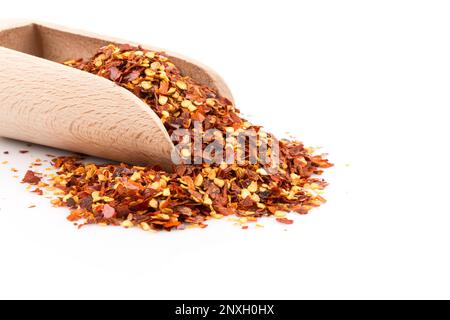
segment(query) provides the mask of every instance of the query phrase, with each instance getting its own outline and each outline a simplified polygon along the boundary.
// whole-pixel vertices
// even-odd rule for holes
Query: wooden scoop
[[[140,165],[157,164],[168,170],[171,166],[171,152],[174,146],[160,119],[143,101],[127,90],[106,79],[60,64],[64,61],[76,58],[91,58],[99,48],[110,43],[138,45],[128,41],[113,39],[42,23],[16,22],[0,22],[0,136],[16,139],[127,163]],[[214,71],[186,57],[149,46],[142,46],[147,49],[166,52],[167,56],[178,66],[184,75],[191,77],[201,84],[213,87],[220,95],[234,101],[230,91],[224,82]]]

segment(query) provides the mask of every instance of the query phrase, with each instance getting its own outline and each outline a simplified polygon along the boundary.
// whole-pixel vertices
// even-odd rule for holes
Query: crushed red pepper
[[[39,188],[37,188],[31,191],[31,192],[35,193],[39,195],[43,195],[44,193],[42,192],[44,191]]]
[[[276,220],[281,223],[286,224],[293,224],[294,222],[295,221],[285,218],[277,218]]]
[[[37,185],[41,180],[41,178],[34,172],[30,170],[28,170],[25,175],[22,181],[22,182],[34,185]]]
[[[269,133],[263,132],[261,127],[253,125],[240,116],[240,112],[228,99],[218,96],[213,89],[196,83],[192,78],[183,76],[180,70],[163,53],[146,50],[140,47],[108,45],[104,47],[89,61],[71,60],[63,64],[107,78],[141,98],[161,119],[170,135],[177,129],[194,129],[193,121],[200,121],[203,130],[216,129],[223,133],[238,132],[249,129],[255,130],[268,141],[279,143],[279,163],[276,171],[270,171],[262,164],[248,162],[248,150],[243,164],[188,164],[174,165],[173,174],[154,167],[145,167],[111,164],[99,165],[91,163],[84,163],[80,157],[57,157],[51,162],[57,173],[47,176],[48,186],[32,171],[28,171],[23,181],[57,191],[59,198],[52,200],[53,205],[69,207],[71,212],[67,220],[91,224],[120,225],[127,228],[137,226],[145,230],[160,230],[183,229],[187,226],[206,227],[206,220],[228,216],[238,216],[238,222],[246,229],[246,222],[255,222],[259,217],[274,216],[278,222],[292,225],[293,221],[284,217],[286,213],[292,211],[303,214],[325,202],[320,194],[327,184],[324,180],[317,177],[324,169],[332,166],[323,155],[314,155],[312,150],[297,141],[279,140]]]

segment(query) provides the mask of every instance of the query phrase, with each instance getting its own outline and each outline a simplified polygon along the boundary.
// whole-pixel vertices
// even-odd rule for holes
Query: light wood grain
[[[89,58],[102,46],[109,43],[129,43],[128,41],[105,37],[46,24],[26,21],[2,21],[0,27],[0,136],[21,140],[133,164],[158,164],[169,171],[171,164],[171,152],[174,147],[165,129],[157,115],[142,101],[130,92],[103,78],[62,65],[61,61],[77,57]],[[222,95],[233,101],[231,93],[223,80],[212,70],[190,59],[174,53],[166,53],[169,57],[181,70],[183,74],[190,76],[202,84],[215,88]],[[161,50],[150,46],[143,46],[148,49]]]

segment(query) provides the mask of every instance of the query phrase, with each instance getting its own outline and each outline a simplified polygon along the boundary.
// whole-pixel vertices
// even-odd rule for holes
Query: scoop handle
[[[159,118],[146,104],[130,92],[103,78],[75,69],[13,50],[0,47],[0,136],[21,140],[123,162],[135,164],[158,164],[167,169],[171,169],[171,152],[173,145]]]

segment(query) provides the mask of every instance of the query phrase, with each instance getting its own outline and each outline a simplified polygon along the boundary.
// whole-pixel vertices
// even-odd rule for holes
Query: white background
[[[0,139],[0,151],[10,150],[9,157],[0,153],[0,161],[9,160],[10,164],[0,166],[0,298],[181,298],[185,299],[246,298],[450,298],[450,242],[448,118],[450,103],[450,6],[444,1],[101,1],[15,1],[2,2],[0,18],[31,18],[166,48],[195,58],[211,66],[225,78],[234,93],[238,107],[254,121],[275,132],[290,132],[309,145],[322,146],[336,165],[325,176],[331,184],[326,193],[327,204],[305,216],[292,215],[296,223],[290,227],[264,220],[265,228],[242,230],[227,221],[213,221],[207,229],[157,234],[118,228],[88,227],[79,231],[65,220],[67,210],[52,208],[48,200],[28,193],[9,168],[16,167],[22,176],[28,162],[49,152],[32,146],[30,154],[22,155],[17,153],[24,143]]]

